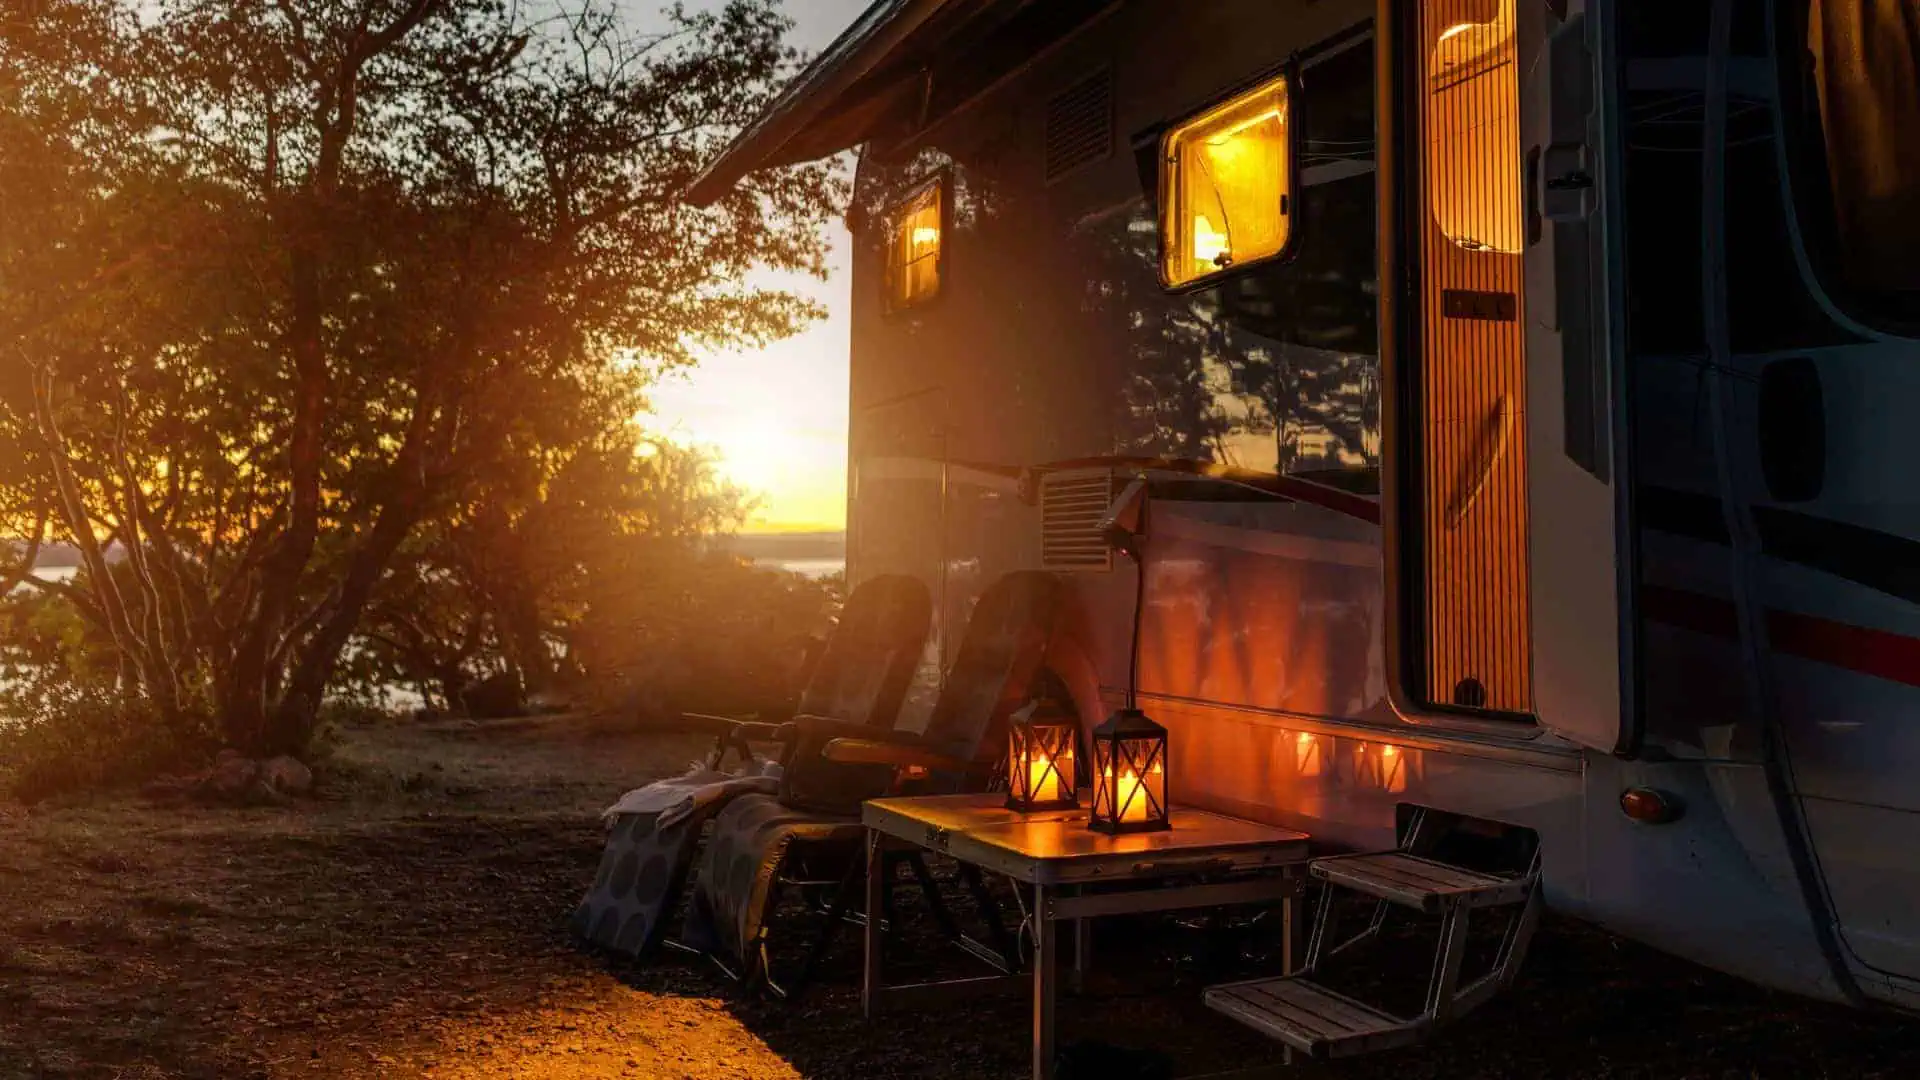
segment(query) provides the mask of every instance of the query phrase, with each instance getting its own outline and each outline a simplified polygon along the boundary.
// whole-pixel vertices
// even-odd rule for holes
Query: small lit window
[[[1182,287],[1281,254],[1289,240],[1288,197],[1291,181],[1287,84],[1283,75],[1173,128],[1163,140],[1161,191],[1162,199],[1163,277],[1169,287]]]
[[[935,297],[941,289],[943,272],[943,238],[945,215],[946,185],[943,179],[935,179],[922,186],[905,199],[892,216],[887,261],[887,307],[892,312],[922,305]]]

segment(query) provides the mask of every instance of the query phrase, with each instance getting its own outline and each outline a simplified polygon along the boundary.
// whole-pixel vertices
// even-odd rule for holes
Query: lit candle
[[[1129,767],[1121,776],[1116,788],[1117,804],[1120,810],[1119,820],[1123,822],[1146,821],[1150,815],[1147,781]],[[1150,776],[1162,773],[1164,768],[1156,761],[1149,769]]]
[[[1120,818],[1122,822],[1146,820],[1146,800],[1142,791],[1143,781],[1133,770],[1129,769],[1121,776],[1117,791]]]
[[[1029,777],[1027,792],[1029,798],[1037,802],[1057,801],[1061,796],[1060,774],[1053,767],[1052,758],[1042,754],[1034,754],[1029,761]]]

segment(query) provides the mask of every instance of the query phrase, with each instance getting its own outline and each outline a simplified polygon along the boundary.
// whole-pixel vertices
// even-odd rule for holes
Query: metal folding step
[[[1415,819],[1400,850],[1315,859],[1308,874],[1323,885],[1303,968],[1280,976],[1209,987],[1202,996],[1206,1005],[1314,1059],[1330,1059],[1390,1049],[1419,1042],[1442,1025],[1474,1009],[1513,982],[1528,947],[1540,910],[1538,852],[1522,875],[1491,874],[1413,853],[1432,850],[1422,839],[1428,828],[1424,812]],[[1315,980],[1327,960],[1363,942],[1378,938],[1392,906],[1439,918],[1438,938],[1421,1014],[1405,1019],[1330,989]],[[1491,967],[1461,984],[1469,917],[1475,910],[1505,908],[1506,923]],[[1353,891],[1375,899],[1368,925],[1336,944],[1331,937],[1335,891]]]
[[[1235,1019],[1313,1059],[1324,1060],[1391,1049],[1419,1042],[1427,1026],[1419,1020],[1404,1020],[1296,975],[1219,985],[1206,990],[1202,996],[1207,1007]]]
[[[1437,913],[1455,908],[1481,908],[1525,902],[1532,888],[1531,877],[1504,877],[1482,873],[1397,851],[1317,859],[1308,870],[1315,879],[1425,913]]]

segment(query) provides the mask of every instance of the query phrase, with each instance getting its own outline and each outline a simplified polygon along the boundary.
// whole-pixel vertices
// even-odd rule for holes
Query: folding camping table
[[[1004,808],[1005,795],[972,794],[870,800],[863,805],[870,867],[877,866],[884,850],[916,846],[1010,878],[1030,891],[1034,955],[1031,967],[1033,1080],[1050,1080],[1053,1067],[1059,924],[1071,924],[1076,941],[1073,978],[1080,984],[1088,958],[1088,920],[1099,916],[1275,902],[1282,904],[1284,969],[1294,966],[1294,900],[1303,892],[1308,835],[1194,809],[1173,807],[1168,831],[1111,836],[1088,830],[1085,809],[1021,814]],[[883,919],[866,919],[862,1008],[871,1019],[890,998],[997,988],[1007,975],[888,988],[882,981]],[[867,912],[882,910],[883,874],[867,874]]]

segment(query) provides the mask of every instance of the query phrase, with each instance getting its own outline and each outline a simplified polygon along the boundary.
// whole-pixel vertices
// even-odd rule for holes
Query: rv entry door
[[[1618,413],[1626,398],[1613,356],[1620,321],[1613,313],[1614,291],[1608,273],[1607,192],[1607,82],[1603,55],[1605,24],[1592,0],[1567,4],[1522,3],[1518,27],[1522,42],[1521,119],[1526,201],[1525,269],[1532,631],[1536,714],[1543,726],[1597,750],[1629,752],[1636,741],[1626,667],[1629,651],[1623,620],[1625,488]],[[1565,20],[1554,16],[1556,7],[1569,9]]]
[[[1584,745],[1615,752],[1630,744],[1622,709],[1614,367],[1609,358],[1602,135],[1591,23],[1578,1],[1407,0],[1394,4],[1397,138],[1397,314],[1394,536],[1403,707],[1537,723]]]

